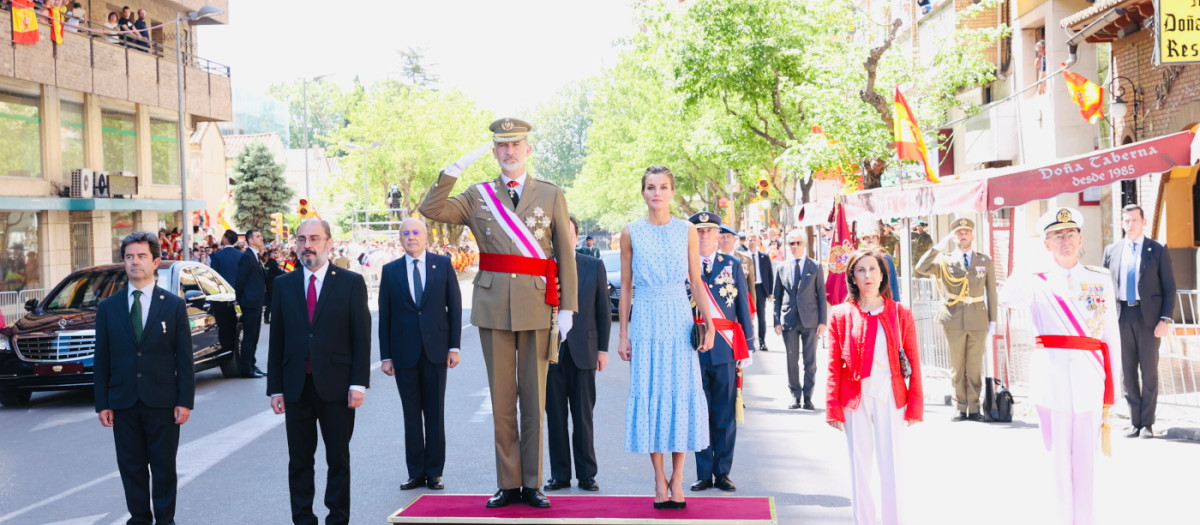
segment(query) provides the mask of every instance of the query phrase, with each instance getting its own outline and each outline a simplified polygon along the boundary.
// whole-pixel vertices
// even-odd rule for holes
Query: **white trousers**
[[[1099,439],[1102,413],[1057,411],[1038,406],[1039,417],[1052,466],[1054,506],[1057,510],[1058,523],[1069,525],[1092,524],[1093,520],[1094,470]]]
[[[901,463],[898,452],[901,447],[902,430],[904,425],[904,409],[896,409],[891,390],[885,400],[863,395],[860,406],[856,409],[846,411],[845,431],[847,438],[851,468],[852,494],[852,512],[855,525],[869,525],[877,523],[876,506],[872,488],[873,468],[877,461],[879,469],[882,523],[886,525],[901,524]]]

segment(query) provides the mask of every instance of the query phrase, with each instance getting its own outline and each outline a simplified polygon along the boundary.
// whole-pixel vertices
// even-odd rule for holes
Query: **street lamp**
[[[377,141],[367,146],[363,146],[352,143],[346,144],[347,148],[359,150],[363,153],[361,161],[362,169],[364,192],[364,222],[369,222],[369,214],[367,211],[369,207],[368,185],[366,169],[366,154],[368,150],[377,148],[383,146],[383,142]]]
[[[194,22],[193,26],[209,23],[220,23],[207,21],[208,18],[219,15],[225,12],[220,8],[209,4],[197,11],[189,12],[186,17],[177,12],[175,33],[176,47],[178,106],[177,138],[178,148],[178,163],[181,193],[181,220],[182,224],[181,239],[182,252],[181,259],[186,260],[190,259],[191,220],[187,197],[185,133],[184,76],[181,34],[184,22]]]
[[[1144,98],[1143,89],[1128,77],[1122,76],[1115,76],[1110,83],[1110,90],[1113,96],[1110,106],[1110,113],[1114,121],[1118,121],[1123,123],[1129,109],[1128,104],[1124,97],[1127,93],[1125,87],[1120,84],[1123,79],[1132,89],[1133,122],[1132,133],[1132,142],[1138,142],[1142,131],[1140,120],[1140,114]],[[1121,180],[1122,206],[1135,203],[1137,200],[1136,179]]]
[[[331,74],[322,74],[311,78],[307,78],[302,79],[303,124],[304,140],[305,176],[305,196],[311,196],[310,188],[309,165],[310,148],[309,141],[309,123],[307,101],[307,84],[311,82],[315,83],[327,77],[331,76]]]

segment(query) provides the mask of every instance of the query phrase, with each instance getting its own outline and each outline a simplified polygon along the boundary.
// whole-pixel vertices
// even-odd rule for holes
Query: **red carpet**
[[[535,509],[523,504],[515,504],[496,509],[485,508],[488,495],[437,495],[423,494],[388,518],[389,523],[581,523],[629,523],[692,524],[712,523],[731,524],[776,524],[773,499],[768,497],[687,497],[687,508],[682,510],[657,510],[652,507],[653,496],[551,496],[552,507],[548,509]]]

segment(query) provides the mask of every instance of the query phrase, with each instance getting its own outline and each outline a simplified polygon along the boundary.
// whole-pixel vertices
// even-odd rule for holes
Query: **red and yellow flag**
[[[56,44],[63,44],[63,35],[66,7],[60,5],[48,9],[51,26],[51,39]]]
[[[1063,76],[1072,100],[1079,106],[1082,117],[1090,123],[1094,124],[1103,117],[1102,106],[1104,91],[1102,87],[1092,82],[1085,77],[1065,69]]]
[[[920,161],[924,167],[926,177],[928,181],[936,183],[941,181],[933,170],[927,159],[927,150],[922,136],[916,122],[914,114],[897,86],[895,90],[895,97],[893,113],[895,143],[899,160]]]
[[[12,22],[12,39],[15,44],[36,44],[39,40],[38,23],[32,0],[13,0],[11,8]]]
[[[834,225],[833,235],[831,241],[830,252],[827,257],[826,298],[829,304],[834,305],[840,304],[845,301],[849,293],[847,277],[849,260],[857,244],[847,222],[841,197],[837,197],[829,219]]]

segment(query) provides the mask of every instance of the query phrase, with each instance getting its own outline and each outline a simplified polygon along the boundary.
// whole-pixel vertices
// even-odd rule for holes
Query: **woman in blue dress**
[[[655,474],[655,509],[685,509],[682,472],[687,452],[703,450],[709,443],[708,412],[696,351],[706,351],[713,346],[714,329],[707,302],[700,302],[697,307],[706,327],[704,340],[698,349],[691,344],[691,328],[694,323],[692,306],[687,294],[687,281],[695,298],[705,296],[698,254],[698,235],[691,222],[670,216],[670,205],[674,197],[675,181],[670,170],[662,166],[650,166],[642,177],[642,194],[648,209],[648,216],[627,226],[621,233],[621,286],[619,308],[619,354],[622,359],[631,362],[630,390],[627,403],[625,448],[629,453],[650,454]],[[664,453],[671,453],[673,469],[669,481],[664,470]],[[635,292],[637,308],[632,308]]]

